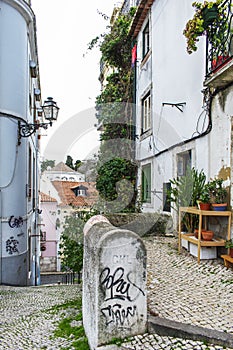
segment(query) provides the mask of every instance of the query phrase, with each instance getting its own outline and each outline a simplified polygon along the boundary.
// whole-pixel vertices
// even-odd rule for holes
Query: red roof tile
[[[95,183],[93,182],[84,182],[64,181],[52,181],[53,186],[54,186],[57,191],[61,201],[59,204],[64,205],[69,205],[77,207],[91,206],[92,205],[96,202],[98,194],[98,192],[95,187]],[[75,188],[80,185],[85,186],[87,189],[87,196],[76,196],[73,190],[71,190]]]
[[[42,192],[40,192],[41,203],[42,202],[57,202],[57,200],[49,195]]]

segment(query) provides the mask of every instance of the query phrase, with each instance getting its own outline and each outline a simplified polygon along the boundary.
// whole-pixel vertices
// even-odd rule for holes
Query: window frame
[[[177,154],[177,176],[180,177],[185,176],[188,168],[191,169],[192,165],[192,153],[191,149],[187,149],[189,150]]]
[[[149,19],[145,26],[142,33],[142,59],[144,59],[146,55],[147,55],[150,50],[150,32]]]
[[[141,126],[142,134],[146,132],[151,129],[151,90],[150,90],[142,97],[141,102]]]
[[[151,191],[152,185],[151,187],[152,177],[152,167],[151,163],[146,163],[148,164],[142,165],[141,182],[141,198],[143,203],[151,203]]]

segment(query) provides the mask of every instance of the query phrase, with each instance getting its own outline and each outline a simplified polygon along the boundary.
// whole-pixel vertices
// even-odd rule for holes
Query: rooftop
[[[52,181],[53,186],[54,186],[57,191],[60,198],[60,205],[71,205],[77,207],[82,207],[89,206],[93,205],[96,201],[97,200],[98,192],[95,187],[95,183],[93,182],[84,182],[64,181]],[[87,195],[85,196],[76,196],[74,191],[72,190],[75,188],[79,186],[80,185],[85,186],[87,189]]]
[[[57,202],[57,200],[49,195],[42,192],[40,192],[41,202]]]

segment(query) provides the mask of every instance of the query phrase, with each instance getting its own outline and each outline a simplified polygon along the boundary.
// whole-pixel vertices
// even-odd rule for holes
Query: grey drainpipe
[[[0,284],[2,284],[2,191],[0,188]]]

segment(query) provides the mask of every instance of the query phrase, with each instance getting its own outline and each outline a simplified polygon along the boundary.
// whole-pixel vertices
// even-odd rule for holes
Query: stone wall
[[[147,235],[177,235],[177,231],[174,230],[173,224],[173,220],[171,215],[163,213],[115,213],[113,214],[107,214],[106,216],[112,225],[123,229],[127,229],[132,231],[136,233],[141,237]]]
[[[40,260],[40,268],[41,272],[56,272],[57,270],[57,258],[55,257],[41,257]]]

